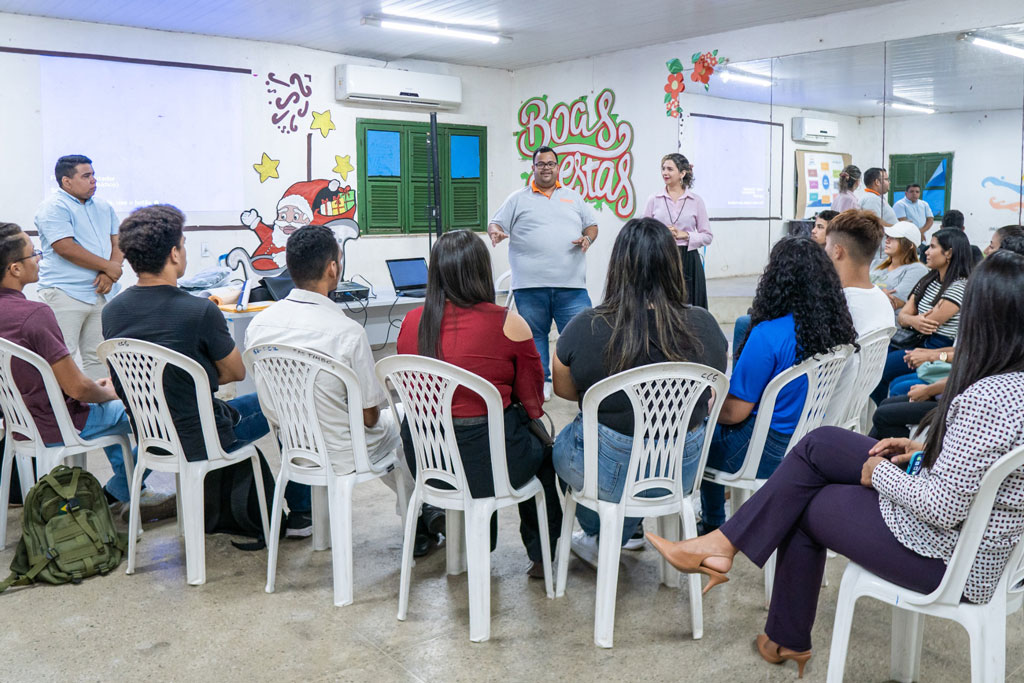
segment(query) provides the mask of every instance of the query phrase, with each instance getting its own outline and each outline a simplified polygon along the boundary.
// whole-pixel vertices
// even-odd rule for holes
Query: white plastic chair
[[[891,338],[896,330],[895,326],[870,332],[858,338],[859,351],[850,357],[849,363],[855,358],[859,359],[857,373],[851,386],[838,389],[832,400],[843,407],[835,424],[842,428],[866,434],[870,427],[871,405],[870,394],[881,380]]]
[[[400,454],[393,452],[374,464],[369,461],[362,417],[362,394],[358,379],[352,370],[332,358],[308,350],[281,344],[265,344],[249,348],[242,356],[246,366],[263,391],[258,391],[260,403],[270,408],[275,417],[271,422],[281,447],[282,466],[276,481],[268,544],[267,593],[274,593],[281,518],[285,489],[289,480],[312,486],[315,499],[326,488],[326,506],[314,499],[314,549],[323,549],[322,530],[329,528],[333,566],[334,604],[339,607],[353,602],[352,501],[354,485],[384,476],[393,470],[404,480],[404,468],[396,461]],[[334,377],[345,386],[355,471],[344,474],[334,472],[318,418],[314,385],[321,373]],[[406,482],[399,490],[411,490],[411,482]],[[400,495],[400,504],[404,505],[408,499]]]
[[[254,445],[250,444],[229,453],[224,451],[219,441],[207,374],[195,360],[159,345],[139,340],[116,338],[102,342],[97,349],[99,358],[111,366],[121,385],[133,423],[138,447],[138,459],[131,485],[130,528],[136,528],[140,521],[139,499],[144,469],[176,473],[178,531],[184,535],[188,585],[205,584],[205,541],[204,478],[209,471],[250,460],[253,468],[265,538],[269,538],[269,526],[259,455]],[[164,374],[169,366],[189,375],[195,386],[199,418],[208,460],[187,461],[164,392]],[[135,572],[136,537],[129,533],[127,575]]]
[[[130,481],[133,476],[133,461],[130,443],[127,435],[113,435],[84,440],[73,425],[63,393],[50,365],[40,355],[0,337],[0,409],[3,413],[7,435],[0,474],[0,550],[6,545],[7,514],[13,460],[17,459],[23,501],[35,481],[31,459],[36,458],[38,471],[42,476],[70,457],[74,459],[75,465],[86,468],[86,453],[116,444],[121,448],[126,475]],[[12,362],[16,358],[31,366],[40,374],[64,445],[46,447],[20,391],[15,384],[12,372]]]
[[[657,534],[678,541],[680,519],[684,538],[695,538],[697,534],[694,502],[699,496],[701,477],[716,422],[729,388],[725,374],[709,366],[693,363],[658,363],[628,370],[609,377],[591,386],[583,397],[584,486],[582,491],[568,490],[558,551],[556,597],[565,595],[571,534],[577,503],[595,511],[600,517],[599,551],[594,630],[594,643],[601,647],[612,647],[621,537],[625,517],[657,518]],[[636,429],[622,496],[618,503],[598,499],[598,409],[603,401],[620,391],[624,392],[632,404]],[[682,463],[687,430],[692,412],[707,388],[713,389],[714,393],[692,492],[682,491]],[[701,575],[689,575],[691,618],[694,639],[701,639],[703,630]],[[679,573],[660,557],[659,570],[661,582],[670,587],[679,586]],[[644,492],[664,488],[668,493],[655,497],[641,497]]]
[[[412,437],[417,465],[414,490],[407,509],[416,512],[424,502],[446,510],[447,572],[452,575],[468,570],[471,642],[483,642],[490,638],[490,519],[495,510],[534,499],[537,509],[546,591],[549,598],[553,597],[550,547],[544,489],[536,476],[517,490],[510,485],[505,450],[504,417],[500,393],[492,383],[468,371],[432,358],[410,355],[398,355],[381,359],[376,365],[376,373],[382,384],[391,383],[401,398]],[[452,421],[451,406],[454,393],[459,386],[480,395],[487,407],[488,435],[495,496],[490,498],[472,498],[465,475]],[[403,546],[398,620],[406,620],[417,515],[409,513],[406,520]],[[452,487],[447,489],[431,485],[432,480]]]
[[[512,310],[515,304],[514,297],[514,293],[511,287],[512,270],[507,270],[496,278],[494,285],[496,294],[501,294],[504,290],[507,294],[505,305],[506,310]],[[502,288],[507,287],[507,289]]]
[[[759,402],[752,435],[743,464],[734,474],[709,467],[704,470],[704,479],[732,488],[731,500],[733,512],[754,492],[761,488],[767,480],[758,478],[757,474],[778,395],[788,384],[806,377],[808,387],[801,414],[787,447],[787,452],[809,432],[821,425],[845,364],[853,351],[852,345],[844,345],[827,354],[810,358],[777,375],[766,387]],[[764,566],[765,580],[765,604],[770,604],[775,565],[775,553]]]
[[[840,683],[843,678],[855,603],[859,597],[866,596],[893,605],[890,679],[908,683],[919,680],[923,633],[922,614],[956,621],[966,629],[970,638],[971,680],[975,683],[986,683],[1005,680],[1006,617],[1021,607],[1024,578],[1024,543],[1019,542],[1012,552],[990,602],[982,605],[960,601],[989,519],[998,491],[1008,476],[1024,466],[1024,447],[1020,447],[1003,456],[992,465],[983,477],[941,582],[933,592],[924,594],[901,587],[880,578],[853,562],[848,563],[841,582],[830,650],[827,682]]]

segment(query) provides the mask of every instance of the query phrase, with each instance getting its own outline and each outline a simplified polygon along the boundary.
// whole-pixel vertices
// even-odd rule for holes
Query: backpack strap
[[[0,583],[0,594],[12,586],[22,586],[29,585],[34,582],[35,577],[57,556],[48,551],[25,575],[20,575],[16,572],[12,572],[7,579]]]
[[[69,501],[74,498],[77,490],[78,482],[81,471],[80,467],[72,469],[72,479],[68,487],[64,487],[57,481],[52,472],[47,474],[40,479],[41,482],[45,482],[60,496],[65,500]]]

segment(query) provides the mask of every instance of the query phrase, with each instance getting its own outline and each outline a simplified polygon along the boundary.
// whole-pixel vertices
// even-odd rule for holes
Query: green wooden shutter
[[[404,210],[402,199],[401,181],[368,181],[366,191],[363,196],[363,207],[364,211],[362,220],[365,224],[360,227],[366,230],[367,234],[394,233],[402,232]]]
[[[926,199],[935,192],[942,193],[941,210],[933,204],[933,211],[938,222],[949,209],[950,205],[953,153],[928,153],[908,155],[890,155],[890,183],[889,200],[890,204],[903,196],[907,185],[915,183],[921,185]],[[937,184],[930,182],[936,170],[945,161],[944,181]]]
[[[446,161],[442,170],[442,176],[447,190],[443,199],[443,211],[446,229],[458,229],[485,230],[487,217],[486,168],[486,128],[474,126],[445,126],[442,148],[442,158]],[[475,177],[453,177],[454,170],[460,167],[458,160],[451,159],[452,147],[452,136],[458,136],[464,142],[475,138],[479,157],[479,166]]]
[[[427,142],[429,131],[429,124],[413,124],[408,127],[407,137],[408,143],[408,182],[409,194],[407,200],[407,212],[409,232],[426,232],[432,230],[432,224],[427,215],[427,208],[433,204],[433,187],[431,181],[431,159]]]

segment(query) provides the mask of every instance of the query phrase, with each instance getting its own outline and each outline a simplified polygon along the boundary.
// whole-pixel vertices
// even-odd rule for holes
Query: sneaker
[[[642,521],[630,538],[622,546],[623,549],[632,551],[641,550],[646,546]]]
[[[598,545],[599,541],[597,535],[588,535],[583,530],[578,530],[573,532],[571,539],[570,548],[573,553],[580,559],[587,564],[596,569],[598,562],[599,550]]]
[[[426,528],[426,531],[435,536],[446,532],[446,511],[429,504],[423,504],[422,509],[422,518]]]
[[[543,563],[541,562],[534,562],[532,560],[526,572],[527,576],[532,579],[543,579],[545,578]]]
[[[303,538],[312,536],[312,521],[311,512],[292,512],[288,514],[285,527],[285,538]]]
[[[551,381],[546,381],[544,384],[543,393],[544,397],[544,401],[549,401],[552,396],[553,387]]]
[[[145,522],[170,519],[177,516],[176,493],[163,493],[147,488],[142,490],[139,503],[141,521]],[[130,506],[126,503],[121,503],[123,510],[121,517],[124,522],[128,522],[130,517]]]

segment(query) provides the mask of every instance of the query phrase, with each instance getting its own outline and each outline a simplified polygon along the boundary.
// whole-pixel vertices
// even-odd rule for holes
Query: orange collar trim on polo
[[[546,192],[540,188],[537,187],[533,178],[531,178],[530,183],[531,190],[536,193],[542,194],[549,198],[550,198],[554,190],[562,187],[561,183],[556,179],[555,185]]]
[[[865,188],[866,192],[874,194],[881,197],[881,194],[874,190],[870,188]]]

